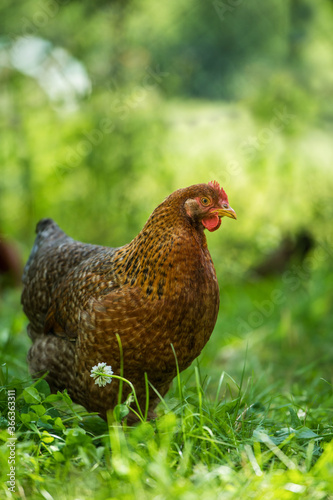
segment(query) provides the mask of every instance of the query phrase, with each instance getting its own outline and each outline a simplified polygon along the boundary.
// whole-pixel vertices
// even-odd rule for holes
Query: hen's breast
[[[176,264],[176,271],[175,275],[176,281],[171,283],[170,290],[172,309],[174,313],[174,337],[173,342],[177,355],[181,369],[186,368],[199,354],[209,339],[215,325],[219,308],[219,289],[214,266],[207,248],[201,249],[196,255],[185,253],[185,259]]]
[[[219,290],[215,270],[207,246],[196,238],[180,235],[172,238],[161,239],[153,246],[146,242],[143,248],[137,247],[135,253],[122,255],[123,268],[126,272],[124,285],[106,301],[105,323],[111,315],[113,325],[121,335],[126,347],[126,354],[129,359],[139,357],[145,360],[145,370],[151,365],[152,372],[156,371],[157,363],[161,370],[174,369],[175,363],[171,343],[175,349],[180,369],[187,367],[199,354],[211,335],[215,325],[219,307]]]

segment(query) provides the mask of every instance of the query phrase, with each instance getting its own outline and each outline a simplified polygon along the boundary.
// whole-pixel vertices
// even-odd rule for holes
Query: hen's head
[[[200,223],[211,232],[217,230],[221,224],[221,218],[225,216],[235,219],[237,218],[234,210],[230,207],[227,195],[224,190],[217,181],[212,181],[207,184],[201,184],[188,188],[189,197],[185,201],[184,206],[186,214],[195,222]]]

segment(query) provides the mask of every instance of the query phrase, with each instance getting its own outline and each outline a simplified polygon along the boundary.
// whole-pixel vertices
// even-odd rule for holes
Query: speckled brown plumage
[[[69,237],[50,219],[43,219],[37,226],[37,238],[24,271],[22,301],[24,310],[30,321],[28,332],[33,342],[28,357],[31,373],[35,375],[48,371],[47,379],[53,391],[67,389],[72,398],[90,411],[97,411],[105,418],[106,412],[117,404],[118,383],[115,379],[104,387],[99,387],[90,376],[91,368],[99,362],[106,362],[117,375],[120,370],[120,357],[117,333],[121,340],[123,352],[124,376],[134,384],[140,404],[145,407],[144,372],[160,394],[164,395],[176,373],[176,363],[171,343],[174,347],[180,370],[185,369],[197,357],[208,340],[214,328],[219,307],[219,290],[214,267],[207,247],[204,228],[215,231],[224,215],[235,218],[235,213],[229,206],[227,196],[217,182],[200,184],[176,191],[155,209],[142,230],[129,244],[117,249],[80,243]],[[149,408],[150,417],[158,401],[155,392],[151,390]],[[123,399],[128,395],[129,387],[124,384]]]

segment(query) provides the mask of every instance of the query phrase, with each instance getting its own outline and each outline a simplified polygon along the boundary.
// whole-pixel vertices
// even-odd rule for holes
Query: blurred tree
[[[300,56],[301,48],[307,41],[310,27],[313,21],[314,11],[315,8],[313,4],[307,1],[301,0],[290,0],[290,38],[289,36],[290,43],[290,51],[289,53],[292,64],[298,61]]]

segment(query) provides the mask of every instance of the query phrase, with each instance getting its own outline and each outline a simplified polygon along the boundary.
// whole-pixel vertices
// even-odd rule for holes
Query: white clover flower
[[[112,376],[114,372],[113,373],[112,367],[107,365],[105,362],[101,362],[94,366],[91,370],[91,375],[89,375],[95,379],[95,384],[96,384],[100,387],[104,387],[107,383],[111,383],[112,381]]]

